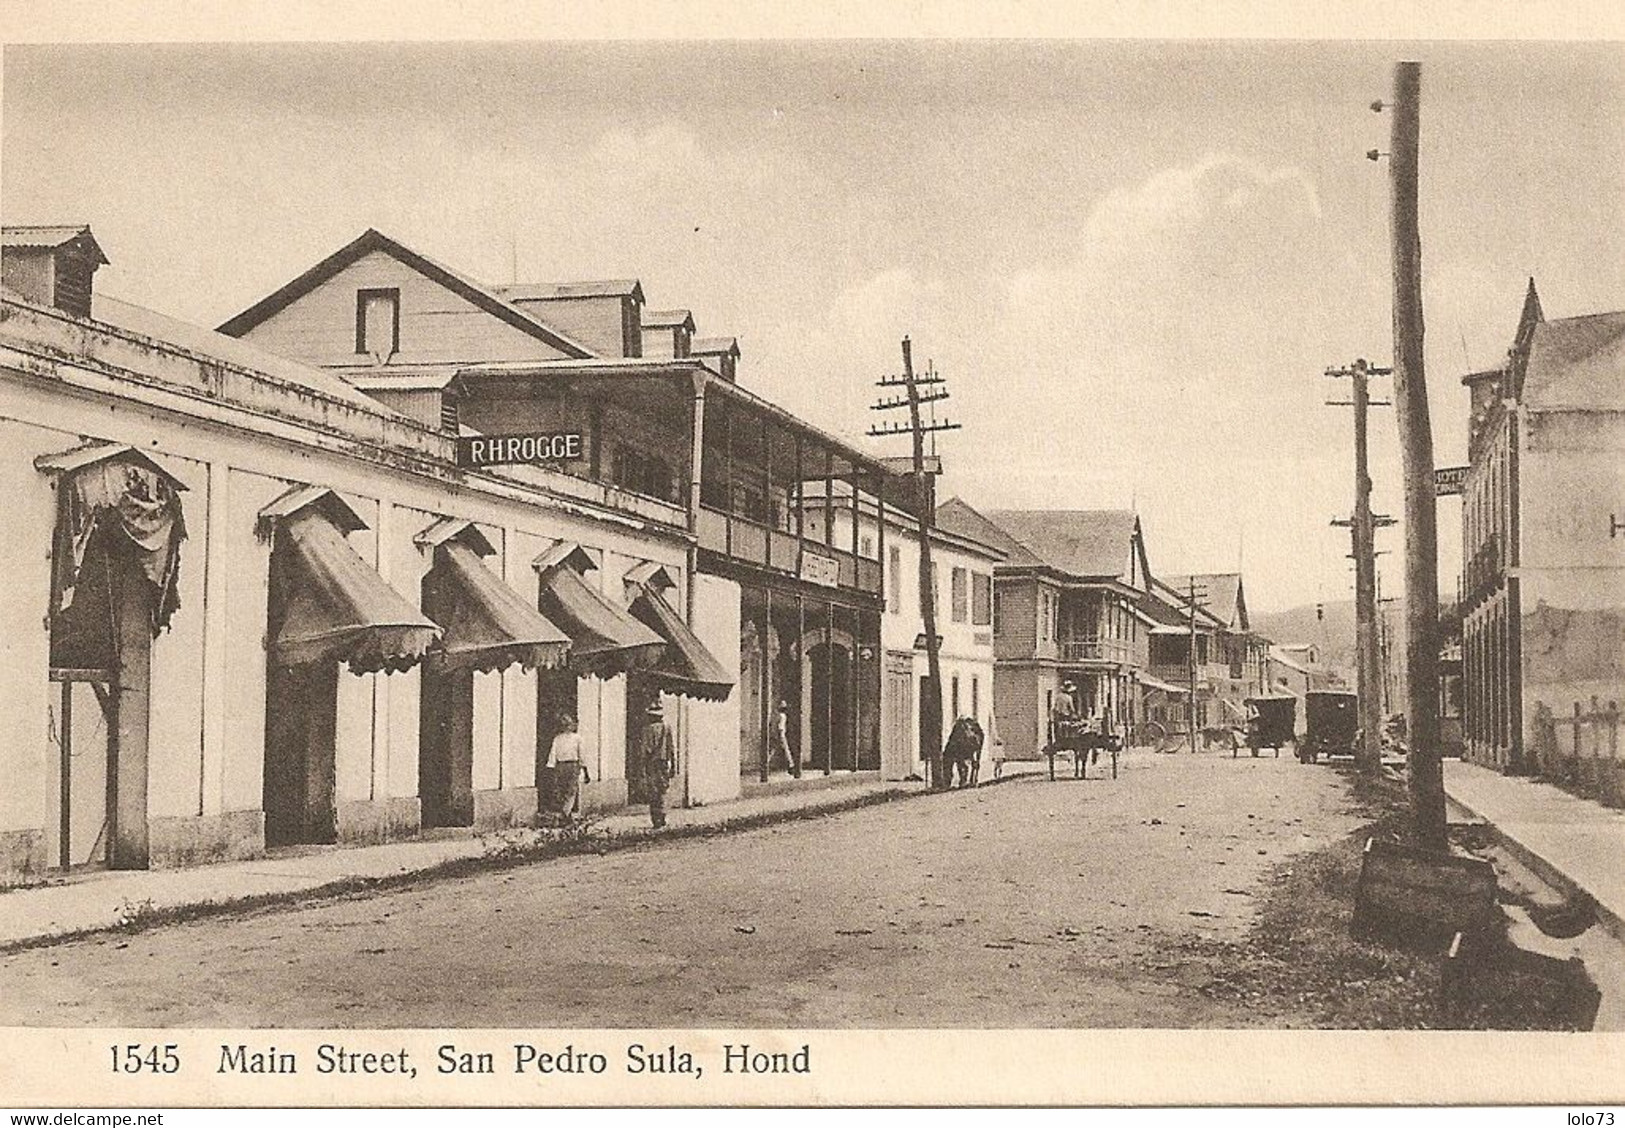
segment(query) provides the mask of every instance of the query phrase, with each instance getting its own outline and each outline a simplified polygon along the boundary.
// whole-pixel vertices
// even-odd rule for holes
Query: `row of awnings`
[[[349,545],[347,535],[368,527],[362,517],[331,489],[304,484],[288,490],[260,511],[257,532],[272,545],[269,649],[274,662],[290,666],[326,661],[344,663],[357,673],[403,670],[421,662],[443,670],[495,671],[517,665],[527,669],[561,667],[602,678],[642,669],[670,692],[721,701],[731,693],[732,678],[664,597],[674,583],[657,565],[640,565],[626,579],[634,598],[628,609],[602,596],[581,577],[596,564],[578,545],[562,544],[535,560],[539,593],[532,603],[484,565],[495,549],[473,522],[443,517],[414,539],[435,557],[423,585],[423,607],[404,597]],[[186,538],[180,495],[187,488],[151,457],[126,445],[97,442],[34,460],[38,469],[57,478],[60,501],[52,601],[52,666],[111,666],[112,579],[106,577],[114,556],[128,558],[153,591],[150,603],[153,633],[163,629],[179,605],[180,544]],[[101,546],[96,584],[80,583],[92,544]]]
[[[306,486],[289,491],[260,512],[260,531],[273,545],[273,606],[283,608],[269,643],[274,661],[291,666],[320,661],[341,662],[357,673],[405,669],[421,661],[438,670],[494,671],[518,664],[524,669],[561,667],[601,678],[642,670],[669,692],[713,700],[726,699],[734,680],[664,597],[672,582],[658,567],[636,569],[627,582],[636,595],[627,609],[594,590],[582,577],[595,563],[577,545],[561,545],[537,558],[538,596],[534,606],[483,563],[496,550],[472,522],[446,517],[414,538],[435,559],[424,581],[422,610],[401,595],[349,545],[345,535],[366,527],[362,518],[330,489]]]

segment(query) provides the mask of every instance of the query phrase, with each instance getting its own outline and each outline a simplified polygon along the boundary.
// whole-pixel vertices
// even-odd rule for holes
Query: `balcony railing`
[[[805,542],[793,534],[771,528],[745,517],[701,505],[698,513],[697,537],[699,548],[742,562],[772,569],[825,585],[877,594],[882,590],[882,565],[877,561],[852,555],[851,551],[809,540]]]
[[[1058,642],[1061,661],[1074,662],[1129,663],[1131,656],[1131,644],[1126,640],[1084,637],[1064,637]]]

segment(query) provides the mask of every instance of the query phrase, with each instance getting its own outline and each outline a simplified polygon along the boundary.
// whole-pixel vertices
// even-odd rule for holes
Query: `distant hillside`
[[[1319,618],[1314,604],[1275,612],[1255,612],[1249,618],[1254,631],[1278,644],[1311,643],[1318,645],[1321,651],[1323,665],[1352,679],[1354,667],[1355,608],[1352,599],[1323,603],[1324,617]]]

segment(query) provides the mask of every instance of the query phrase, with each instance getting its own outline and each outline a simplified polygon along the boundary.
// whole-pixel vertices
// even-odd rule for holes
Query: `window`
[[[887,559],[888,585],[888,611],[894,614],[901,614],[901,571],[900,548],[895,544],[888,547]]]
[[[867,559],[875,559],[875,540],[873,536],[868,534],[864,534],[860,536],[859,555]]]
[[[999,624],[1002,620],[1002,614],[1000,593],[994,588],[992,602],[992,625],[996,634],[999,628]]]
[[[954,622],[966,622],[968,615],[968,585],[966,568],[954,567],[951,572],[951,617]]]
[[[971,575],[972,585],[972,625],[989,625],[992,620],[992,576],[974,571]]]
[[[362,289],[357,291],[356,318],[356,354],[369,355],[386,360],[399,351],[400,337],[400,321],[399,314],[400,294],[397,288],[382,289]]]
[[[1041,641],[1049,641],[1051,637],[1050,628],[1050,617],[1051,613],[1050,596],[1048,590],[1040,589],[1038,605],[1039,609],[1039,628]]]
[[[951,676],[951,715],[953,719],[957,720],[960,715],[960,680],[958,674]]]
[[[980,715],[979,698],[979,678],[973,675],[971,682],[971,715],[979,719]]]

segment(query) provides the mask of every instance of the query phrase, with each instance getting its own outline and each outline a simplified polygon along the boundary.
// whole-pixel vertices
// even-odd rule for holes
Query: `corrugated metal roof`
[[[1130,572],[1139,517],[1131,510],[992,510],[986,517],[1021,544],[1036,561],[1077,577],[1112,579],[1126,578]]]
[[[539,301],[597,297],[634,297],[642,301],[641,282],[636,279],[614,279],[551,283],[521,283],[492,286],[492,290],[510,301],[538,300]]]
[[[1004,530],[960,498],[953,497],[939,505],[935,515],[936,525],[939,530],[986,546],[1002,553],[1007,563],[1028,565],[1041,563],[1033,553]]]
[[[694,322],[691,311],[684,309],[654,311],[644,310],[641,319],[643,328],[675,328],[685,326],[692,332],[694,328]]]
[[[1625,410],[1625,311],[1544,321],[1535,326],[1522,386],[1522,403],[1534,408],[1589,410]]]
[[[0,229],[0,244],[5,247],[50,249],[62,246],[79,239],[85,239],[100,264],[107,264],[108,260],[87,225],[7,225]]]

